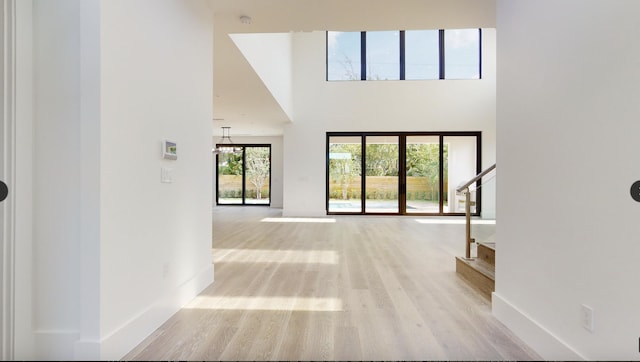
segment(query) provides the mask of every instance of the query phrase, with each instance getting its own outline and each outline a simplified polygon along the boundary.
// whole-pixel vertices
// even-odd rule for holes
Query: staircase
[[[473,258],[456,257],[456,270],[457,274],[467,281],[479,291],[487,298],[491,301],[491,295],[495,288],[495,242],[477,243],[477,257]]]
[[[496,164],[493,164],[467,182],[456,188],[456,193],[465,197],[466,234],[465,241],[466,246],[465,257],[456,257],[456,273],[467,280],[481,292],[486,297],[490,300],[495,287],[495,242],[477,243],[477,255],[474,259],[471,255],[471,244],[476,241],[471,236],[471,193],[470,186],[476,183],[476,190],[481,186],[480,182],[483,177],[488,174],[496,168]]]

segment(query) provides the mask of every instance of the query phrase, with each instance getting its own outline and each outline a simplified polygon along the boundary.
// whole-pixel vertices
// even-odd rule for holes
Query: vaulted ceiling
[[[214,21],[213,106],[213,136],[222,136],[222,126],[231,126],[231,136],[264,136],[281,135],[286,124],[295,120],[289,116],[232,39],[232,34],[249,33],[287,33],[291,32],[336,30],[344,31],[422,29],[469,27],[495,27],[495,0],[210,0]],[[263,57],[283,57],[287,54],[267,53]],[[242,16],[250,17],[250,21],[241,21]]]

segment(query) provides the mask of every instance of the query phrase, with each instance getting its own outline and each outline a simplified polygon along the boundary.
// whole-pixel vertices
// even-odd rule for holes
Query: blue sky
[[[479,79],[478,49],[479,34],[477,29],[446,29],[445,34],[445,79]],[[439,79],[438,60],[438,30],[413,30],[405,32],[406,63],[406,79]],[[327,32],[328,65],[328,80],[360,80],[360,32]],[[373,79],[387,80],[399,79],[399,31],[372,31],[367,33],[367,79]]]

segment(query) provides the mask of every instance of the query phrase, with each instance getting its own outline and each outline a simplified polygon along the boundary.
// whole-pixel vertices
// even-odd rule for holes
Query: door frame
[[[220,154],[216,154],[214,167],[215,169],[215,202],[217,206],[265,206],[270,207],[272,200],[272,144],[234,144],[235,147],[242,148],[242,202],[233,204],[229,203],[220,203],[219,188],[220,183],[219,180],[219,158]],[[246,154],[245,150],[250,147],[267,148],[269,149],[269,203],[246,203]],[[223,144],[216,144],[216,147],[221,146],[226,146]]]
[[[463,216],[465,213],[444,212],[443,197],[445,193],[444,186],[444,163],[443,156],[444,138],[449,137],[463,136],[476,138],[476,151],[475,174],[481,173],[482,163],[482,131],[455,131],[433,132],[326,132],[326,173],[325,177],[326,195],[326,204],[325,209],[327,215],[374,215],[429,216]],[[435,213],[406,213],[406,140],[408,136],[439,136],[439,176],[439,211]],[[389,213],[377,212],[366,212],[365,204],[366,190],[365,176],[366,148],[366,136],[398,136],[399,148],[398,160],[399,164],[398,191],[398,212]],[[361,179],[361,212],[342,212],[330,211],[330,193],[329,188],[330,182],[329,157],[331,137],[360,137],[362,150],[361,168],[362,172]],[[476,192],[476,209],[472,216],[481,216],[481,192]],[[475,188],[480,189],[482,180],[478,180]]]
[[[0,205],[0,232],[2,254],[0,259],[2,308],[0,310],[0,355],[3,360],[14,360],[15,303],[15,199],[14,195],[15,177],[15,141],[16,93],[15,86],[16,64],[15,60],[16,54],[15,0],[2,0],[0,8],[0,15],[3,21],[3,25],[0,29],[1,54],[0,58],[1,72],[0,76],[3,86],[2,98],[0,100],[2,119],[0,126],[0,138],[2,142],[2,157],[0,157],[0,179],[8,185],[9,195]]]
[[[0,284],[2,308],[0,312],[0,355],[4,360],[27,359],[34,359],[37,355],[33,322],[33,210],[33,175],[34,117],[33,24],[33,0],[0,0],[0,16],[3,20],[3,26],[0,26],[0,77],[2,78],[3,90],[0,102],[0,139],[2,143],[0,157],[0,177],[9,186],[9,194],[6,200],[0,204],[0,245],[2,252],[0,269],[1,279]]]

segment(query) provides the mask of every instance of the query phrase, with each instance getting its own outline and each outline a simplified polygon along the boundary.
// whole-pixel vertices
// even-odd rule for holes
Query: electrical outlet
[[[582,307],[581,312],[582,326],[589,331],[592,332],[594,331],[594,312],[593,308],[583,304]]]
[[[161,167],[161,182],[164,183],[172,183],[173,181],[173,170],[170,168]]]

